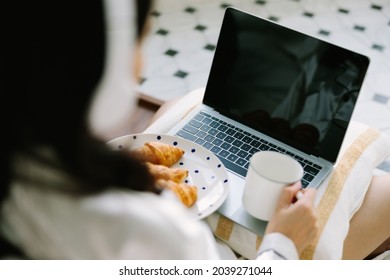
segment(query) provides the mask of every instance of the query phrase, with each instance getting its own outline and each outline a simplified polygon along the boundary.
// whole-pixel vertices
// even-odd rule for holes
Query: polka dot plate
[[[119,137],[107,143],[114,149],[126,149],[131,150],[143,146],[145,142],[158,141],[167,144],[179,147],[185,151],[184,156],[172,167],[177,167],[189,170],[189,174],[185,182],[196,186],[198,190],[198,198],[196,203],[189,209],[197,219],[202,219],[209,215],[218,209],[225,200],[228,194],[229,189],[228,174],[222,162],[211,152],[205,148],[193,142],[176,136],[157,134],[133,134]]]

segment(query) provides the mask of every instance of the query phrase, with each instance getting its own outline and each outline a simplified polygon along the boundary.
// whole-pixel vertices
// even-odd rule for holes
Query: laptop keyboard
[[[312,180],[321,171],[321,166],[313,163],[293,153],[275,145],[269,142],[221,120],[204,112],[199,112],[179,131],[175,134],[181,137],[197,143],[214,153],[222,162],[227,168],[245,177],[249,166],[249,160],[252,155],[259,151],[276,151],[290,156],[297,160],[303,166],[304,174],[302,181],[302,187],[307,187]]]

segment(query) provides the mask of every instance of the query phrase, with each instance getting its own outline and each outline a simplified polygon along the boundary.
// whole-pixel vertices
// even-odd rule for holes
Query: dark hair
[[[0,203],[5,200],[9,192],[10,184],[14,178],[12,167],[12,161],[15,155],[26,155],[52,168],[58,168],[77,180],[83,187],[76,192],[81,195],[96,193],[113,186],[140,191],[159,192],[145,166],[123,152],[113,151],[104,143],[92,137],[89,131],[87,121],[88,108],[95,88],[103,73],[105,49],[104,14],[102,1],[84,0],[71,5],[68,1],[53,1],[50,5],[42,7],[35,2],[23,7],[25,14],[19,15],[25,24],[22,34],[11,43],[15,45],[23,45],[23,51],[14,56],[11,55],[12,61],[7,67],[7,74],[19,78],[21,82],[11,84],[11,80],[1,77],[2,97],[1,119],[3,123],[2,149],[0,161]],[[141,12],[137,21],[138,25],[137,30],[142,30],[146,20],[151,1],[137,0],[137,10]],[[42,147],[48,147],[55,152],[58,160],[43,158],[36,150]],[[2,53],[1,62],[8,60]],[[4,248],[0,239],[0,254]]]
[[[137,14],[136,13],[137,21],[137,35],[140,39],[143,34],[146,23],[149,16],[149,13],[152,8],[154,2],[152,1],[146,0],[136,0]]]

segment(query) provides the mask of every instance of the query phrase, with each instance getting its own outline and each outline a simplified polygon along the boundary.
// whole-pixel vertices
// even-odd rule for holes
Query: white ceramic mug
[[[303,167],[294,159],[287,155],[272,151],[262,151],[254,154],[250,159],[250,163],[246,177],[245,185],[242,200],[245,210],[252,216],[259,219],[267,221],[271,218],[274,213],[279,198],[283,188],[300,180],[303,175]]]

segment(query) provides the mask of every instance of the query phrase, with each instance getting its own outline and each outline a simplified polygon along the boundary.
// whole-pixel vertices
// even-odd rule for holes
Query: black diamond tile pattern
[[[172,56],[175,56],[178,52],[177,51],[172,49],[168,49],[165,53],[166,55],[174,57]]]
[[[383,45],[377,44],[374,43],[372,46],[372,48],[379,51],[383,51],[385,47]]]
[[[173,75],[180,78],[185,78],[188,74],[188,73],[184,71],[179,70]]]
[[[196,8],[192,7],[187,7],[184,11],[188,13],[192,14],[196,12]]]
[[[321,35],[325,36],[329,36],[331,32],[330,31],[321,29],[318,33]]]
[[[275,22],[279,21],[279,18],[275,16],[269,16],[268,19]]]
[[[211,44],[207,44],[204,48],[207,50],[212,51],[214,51],[216,47],[216,46]]]
[[[358,31],[363,31],[361,32],[365,31],[366,28],[363,26],[359,25],[355,25],[354,28],[354,29]]]
[[[161,29],[157,30],[156,34],[157,32],[157,34],[165,36],[166,35],[170,32],[169,31],[165,29]]]
[[[344,14],[349,14],[349,10],[344,8],[340,8],[339,7],[338,12]]]
[[[310,12],[307,12],[307,11],[302,14],[306,17],[312,18],[313,16],[314,18],[314,13]]]
[[[267,2],[263,0],[257,0],[256,3],[257,4],[261,5],[265,5]]]
[[[228,7],[233,5],[229,3],[223,3],[219,6],[223,9],[226,9]]]
[[[380,5],[372,4],[371,7],[374,11],[375,10],[381,11],[382,10],[382,6]]]
[[[386,96],[381,94],[379,94],[378,93],[374,95],[373,100],[380,103],[387,104],[390,99],[390,96]]]
[[[199,25],[195,26],[195,29],[199,31],[203,31],[207,29],[207,27],[203,25]]]

